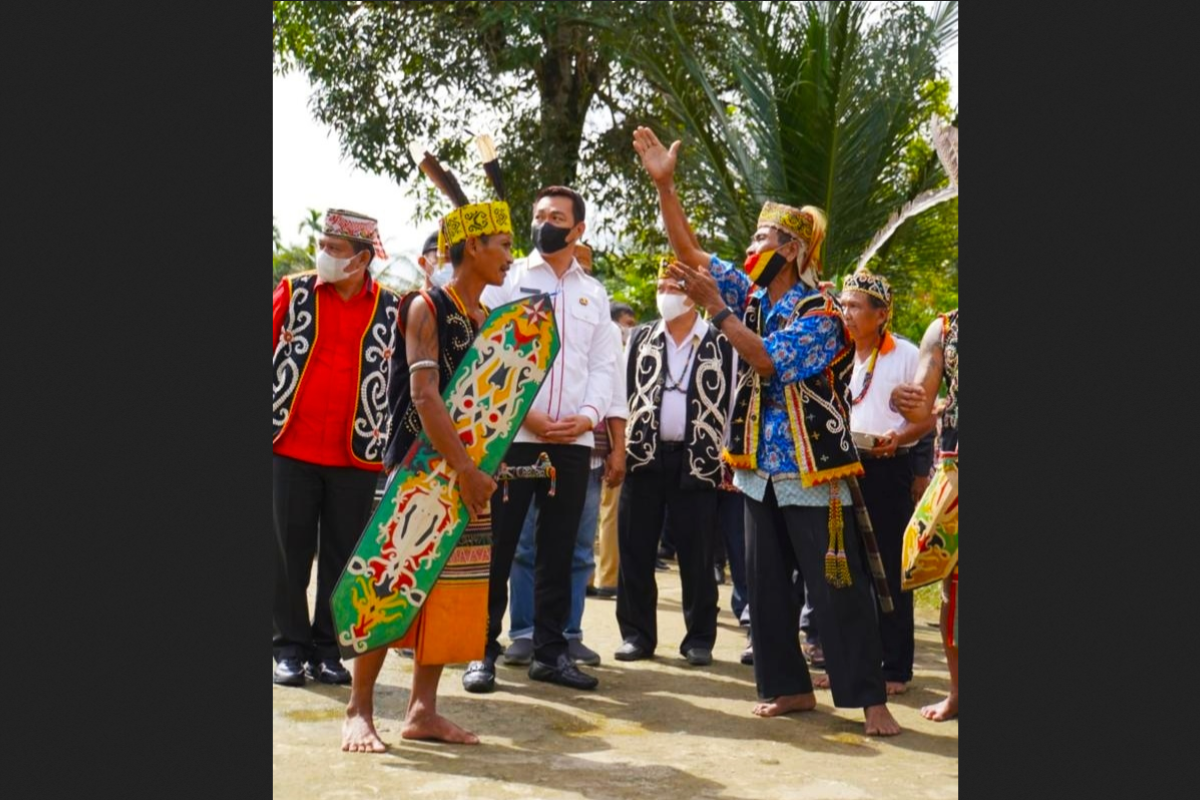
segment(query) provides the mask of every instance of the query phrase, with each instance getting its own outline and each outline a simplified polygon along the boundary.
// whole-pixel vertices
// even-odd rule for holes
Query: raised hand
[[[681,144],[679,139],[672,143],[669,150],[664,147],[652,130],[646,127],[639,127],[634,131],[633,140],[633,145],[647,171],[656,183],[671,180],[677,163],[677,155]]]

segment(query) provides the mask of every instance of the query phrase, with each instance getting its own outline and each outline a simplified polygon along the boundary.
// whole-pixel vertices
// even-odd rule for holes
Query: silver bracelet
[[[433,360],[421,360],[413,363],[409,365],[409,370],[410,374],[421,369],[432,369],[436,370],[440,368],[437,362]]]

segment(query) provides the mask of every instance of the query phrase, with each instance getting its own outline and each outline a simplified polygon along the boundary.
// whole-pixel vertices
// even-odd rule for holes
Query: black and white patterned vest
[[[682,480],[682,489],[715,489],[720,486],[722,475],[721,454],[731,387],[732,350],[728,339],[710,324],[692,356],[691,374],[687,390],[685,439],[687,463]],[[626,460],[629,473],[662,468],[657,455],[666,358],[665,324],[660,320],[641,325],[630,334],[630,355],[627,366],[627,390],[629,414],[626,425]]]

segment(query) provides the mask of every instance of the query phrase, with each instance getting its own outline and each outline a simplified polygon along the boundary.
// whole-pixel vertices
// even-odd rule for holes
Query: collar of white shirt
[[[698,314],[692,328],[690,336],[685,338],[682,344],[676,346],[674,339],[666,328],[666,323],[661,318],[656,322],[651,334],[653,336],[657,336],[662,335],[665,341],[677,351],[687,346],[689,339],[695,337],[701,340],[706,335],[709,323],[702,315]]]
[[[554,275],[554,268],[544,258],[540,251],[535,248],[527,257],[527,270],[532,270],[536,268],[542,268]],[[570,265],[561,277],[564,279],[573,273],[578,272],[582,276],[587,276],[587,272],[582,267],[576,258],[573,257]]]

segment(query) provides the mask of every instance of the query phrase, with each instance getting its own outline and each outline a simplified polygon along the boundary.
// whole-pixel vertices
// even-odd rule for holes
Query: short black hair
[[[534,202],[534,206],[542,198],[548,196],[559,196],[569,198],[572,202],[574,222],[576,224],[585,220],[586,208],[585,203],[581,195],[577,192],[567,187],[554,185],[546,187],[539,191],[535,197]]]
[[[610,317],[613,322],[617,322],[621,316],[628,315],[632,316],[636,319],[636,314],[631,306],[625,303],[617,302],[610,305]]]
[[[423,244],[420,255],[423,255],[429,251],[438,249],[438,232],[435,231],[429,235]]]
[[[461,264],[465,253],[466,238],[448,248],[452,267],[457,267]],[[481,235],[478,237],[485,246],[489,243],[490,235]]]
[[[371,260],[376,259],[376,253],[372,244],[351,240],[347,240],[352,246],[355,255],[357,255],[365,249],[369,251]]]

